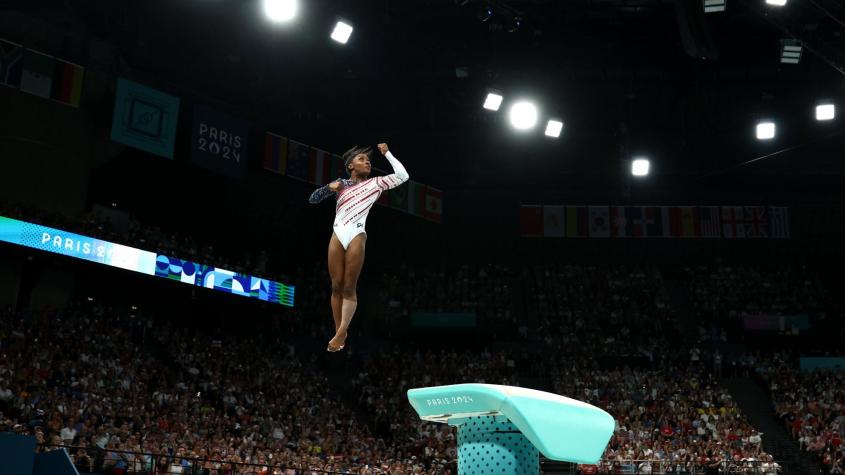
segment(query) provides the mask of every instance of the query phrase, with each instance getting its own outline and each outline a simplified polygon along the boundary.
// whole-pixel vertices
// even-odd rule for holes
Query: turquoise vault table
[[[413,389],[408,391],[409,402],[421,419],[457,426],[458,458],[458,474],[463,475],[488,474],[539,474],[539,451],[548,459],[593,465],[599,461],[615,429],[615,420],[606,411],[580,401],[545,392],[517,387],[485,384],[459,384],[455,385]]]

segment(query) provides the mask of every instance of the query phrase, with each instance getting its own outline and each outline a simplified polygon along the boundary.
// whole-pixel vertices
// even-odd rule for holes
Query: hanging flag
[[[20,84],[20,90],[34,95],[46,98],[50,98],[52,86],[52,78],[54,71],[54,57],[30,49],[26,49],[23,58],[23,66]]]
[[[682,235],[681,207],[669,207],[665,206],[661,208],[663,227],[662,237],[668,237],[675,238],[683,236]]]
[[[768,211],[769,223],[770,237],[780,239],[789,239],[791,236],[789,218],[789,211],[788,207],[769,207]]]
[[[58,59],[55,59],[52,87],[51,98],[74,107],[79,107],[82,91],[84,67]]]
[[[266,132],[265,137],[264,158],[263,163],[265,169],[281,174],[285,174],[288,152],[288,138],[268,132]]]
[[[628,236],[626,215],[624,206],[610,206],[610,221],[611,237],[624,237]]]
[[[646,236],[646,225],[643,214],[643,207],[626,206],[625,209],[626,236],[640,238]]]
[[[611,230],[610,221],[610,212],[608,206],[589,206],[589,237],[610,237]]]
[[[703,207],[698,207],[700,236],[704,238],[718,238],[722,237],[722,226],[721,209],[717,206],[705,206]]]
[[[346,171],[342,157],[340,155],[332,154],[331,159],[331,175],[333,179],[338,178],[345,178],[348,176]]]
[[[242,178],[246,173],[247,165],[248,143],[250,127],[248,122],[242,119],[200,104],[195,104],[194,109],[190,160],[192,164],[210,171],[236,178]]]
[[[726,238],[744,238],[745,236],[744,215],[742,206],[722,206],[722,222],[723,236]]]
[[[418,216],[422,216],[422,210],[424,206],[424,197],[425,185],[414,181],[410,180],[407,182],[408,186],[408,212],[413,215]]]
[[[313,147],[309,149],[308,162],[308,182],[321,186],[326,184],[333,179],[338,177],[332,177],[331,168],[331,157],[329,152]]]
[[[540,223],[535,235],[550,237],[608,237],[731,238],[790,238],[789,208],[785,207],[743,206],[592,206],[524,205],[520,212],[521,234],[530,233],[537,219]],[[539,218],[534,215],[539,212]]]
[[[694,207],[680,207],[681,219],[681,237],[688,238],[698,237],[701,236],[700,221],[698,208]],[[716,230],[718,231],[720,227],[716,226]]]
[[[288,145],[288,155],[286,167],[286,174],[291,177],[306,181],[308,177],[309,151],[310,147],[307,145],[293,140],[289,140]]]
[[[566,225],[565,214],[565,208],[561,205],[547,205],[543,207],[543,235],[546,237],[565,237],[565,229]]]
[[[443,191],[429,186],[425,187],[425,207],[423,213],[423,217],[431,221],[439,223],[442,223],[443,205]],[[392,189],[391,193],[395,190],[396,189]]]
[[[171,159],[173,159],[175,139],[179,113],[180,99],[143,85],[119,77],[117,84],[111,136],[111,140]]]
[[[404,212],[408,212],[408,194],[409,186],[403,185],[396,188],[390,190],[389,199],[389,206],[394,209],[400,210]]]
[[[520,208],[520,235],[524,237],[541,237],[543,234],[543,206],[535,205],[522,205]]]
[[[644,207],[644,214],[645,218],[644,221],[646,228],[646,237],[662,237],[663,233],[662,212],[661,207],[652,207]]]
[[[589,216],[587,206],[566,206],[566,236],[571,238],[574,237],[589,237]]]
[[[769,238],[769,226],[766,206],[748,206],[744,207],[745,229],[744,228],[745,237],[750,238]]]
[[[24,49],[21,45],[4,40],[0,40],[0,82],[4,85],[16,88],[20,87]]]

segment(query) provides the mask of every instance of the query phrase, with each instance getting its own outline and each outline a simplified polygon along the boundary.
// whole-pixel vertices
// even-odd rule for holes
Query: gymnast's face
[[[369,175],[371,171],[371,164],[368,155],[364,154],[357,154],[349,164],[350,170],[352,174],[365,177]]]

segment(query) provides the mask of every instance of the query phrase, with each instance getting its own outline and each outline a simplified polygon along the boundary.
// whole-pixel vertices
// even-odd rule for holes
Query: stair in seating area
[[[752,426],[762,434],[763,449],[773,457],[783,468],[782,473],[809,475],[821,473],[823,469],[820,461],[810,454],[802,451],[797,442],[790,435],[782,423],[775,415],[769,395],[760,384],[749,378],[730,378],[722,380],[722,384],[730,393],[743,413],[747,416]]]

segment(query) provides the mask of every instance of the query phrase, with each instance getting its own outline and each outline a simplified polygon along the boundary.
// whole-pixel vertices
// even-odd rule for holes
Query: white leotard
[[[409,179],[409,175],[402,164],[388,151],[385,156],[393,168],[394,173],[384,176],[373,177],[356,183],[350,180],[338,179],[345,185],[337,195],[336,212],[333,229],[343,247],[347,249],[349,244],[355,236],[365,232],[366,219],[372,207],[378,199],[382,192],[397,187]],[[308,202],[318,203],[333,193],[327,185],[313,192]]]

